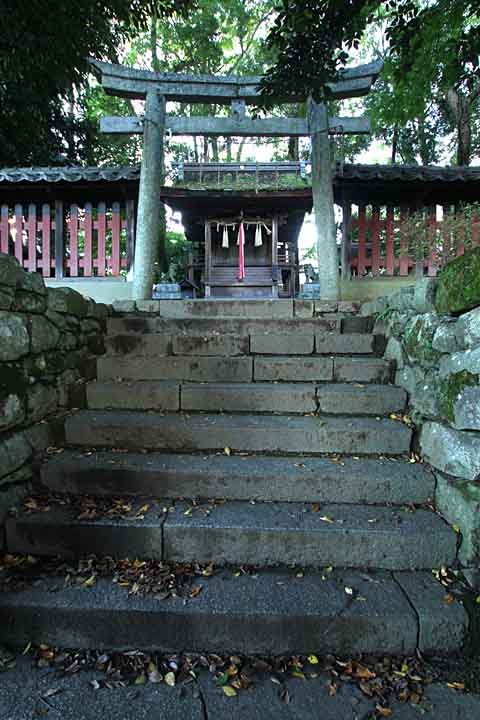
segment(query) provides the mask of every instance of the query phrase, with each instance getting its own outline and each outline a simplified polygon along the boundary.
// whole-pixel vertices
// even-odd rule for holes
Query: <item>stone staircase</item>
[[[446,591],[430,571],[456,563],[457,535],[432,508],[434,477],[422,464],[410,462],[412,429],[400,419],[408,401],[403,390],[391,384],[393,365],[381,357],[384,339],[372,333],[372,319],[358,316],[355,305],[285,301],[163,301],[143,307],[146,312],[113,317],[109,321],[106,354],[98,360],[98,379],[87,388],[87,409],[75,412],[65,421],[66,449],[42,467],[42,482],[51,492],[100,498],[129,497],[139,512],[124,516],[82,517],[73,505],[56,506],[46,513],[18,512],[7,521],[7,544],[10,552],[71,558],[86,554],[151,559],[173,564],[205,563],[193,584],[202,588],[187,599],[134,595],[103,577],[91,587],[64,587],[62,578],[51,577],[20,593],[0,593],[0,640],[21,644],[30,641],[77,647],[158,649],[168,651],[227,651],[274,654],[320,652],[377,653],[450,652],[462,648],[469,624],[463,606],[445,600]]]

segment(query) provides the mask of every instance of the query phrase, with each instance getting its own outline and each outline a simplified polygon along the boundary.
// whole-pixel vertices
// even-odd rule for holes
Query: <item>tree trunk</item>
[[[288,160],[298,161],[299,157],[299,138],[294,136],[290,136],[288,140]]]
[[[467,98],[463,96],[454,88],[450,88],[447,93],[447,103],[455,124],[457,136],[457,165],[469,165],[471,160],[471,131],[470,104]]]
[[[339,299],[339,260],[336,239],[336,231],[334,210],[333,184],[330,151],[330,142],[328,134],[328,121],[326,105],[324,103],[318,104],[309,99],[309,123],[311,134],[311,153],[312,169],[311,174],[315,232],[319,272],[320,292],[321,299],[335,300]]]
[[[232,162],[232,142],[231,137],[227,137],[226,142],[226,146],[227,162]]]
[[[236,163],[241,162],[242,155],[244,144],[245,146],[246,138],[242,138],[239,144],[236,157]]]
[[[165,117],[165,98],[154,91],[149,91],[146,98],[144,122],[143,151],[140,179],[134,267],[133,300],[151,299],[154,274],[154,266],[157,259],[161,201],[160,200],[160,190],[163,180],[163,148]]]
[[[394,164],[396,163],[397,150],[398,146],[398,128],[395,126],[393,133],[392,143],[391,158],[391,163]]]
[[[210,141],[212,152],[212,157],[214,162],[219,162],[219,158],[218,141],[217,137],[212,137],[211,136]]]

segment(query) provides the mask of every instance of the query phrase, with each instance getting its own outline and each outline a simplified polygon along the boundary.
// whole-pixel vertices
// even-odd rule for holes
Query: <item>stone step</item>
[[[287,333],[256,333],[243,335],[230,333],[220,334],[216,333],[198,334],[175,333],[171,334],[145,333],[118,334],[107,336],[105,343],[108,356],[152,356],[173,355],[216,356],[239,356],[253,354],[267,354],[290,355],[315,354],[328,355],[340,354],[347,355],[367,355],[375,352],[379,344],[379,336],[365,333],[341,334],[334,332],[293,332]]]
[[[236,318],[224,318],[208,319],[204,318],[188,319],[171,319],[155,316],[133,314],[120,317],[110,317],[107,321],[108,335],[150,334],[148,333],[169,335],[182,333],[188,335],[230,334],[239,335],[261,334],[266,332],[281,333],[313,333],[334,332],[344,334],[370,333],[373,324],[370,317],[346,316],[333,313],[313,318],[299,318],[257,319],[248,317]]]
[[[118,559],[139,557],[182,563],[186,562],[213,563],[220,566],[233,564],[258,566],[297,565],[304,567],[369,568],[391,570],[427,569],[450,565],[455,561],[457,538],[455,533],[434,511],[396,507],[332,504],[325,505],[298,503],[232,501],[217,503],[206,502],[202,505],[179,501],[169,505],[168,501],[144,499],[133,502],[127,518],[108,514],[93,518],[75,505],[53,506],[46,512],[21,511],[5,520],[6,548],[10,553],[46,556],[78,557],[85,554],[108,555]]]
[[[154,594],[143,596],[130,593],[107,578],[98,580],[92,587],[65,587],[65,576],[45,578],[36,585],[21,592],[0,592],[0,641],[22,649],[29,643],[63,647],[118,650],[131,649],[170,652],[223,652],[268,655],[290,655],[300,653],[333,653],[346,656],[362,653],[413,655],[417,649],[423,652],[454,652],[464,644],[467,631],[467,617],[462,605],[444,603],[445,589],[428,573],[359,573],[334,571],[326,575],[320,572],[309,572],[299,579],[294,571],[261,571],[255,574],[235,574],[226,569],[209,578],[197,577],[193,584],[203,588],[195,597],[183,601],[176,596],[161,600]]]
[[[261,299],[244,300],[234,299],[199,299],[182,301],[158,300],[136,301],[135,305],[138,312],[158,315],[165,318],[181,319],[218,318],[230,318],[281,319],[297,317],[305,318],[335,313],[355,315],[359,312],[360,304],[349,301],[321,301],[282,299],[283,300]],[[120,312],[129,307],[128,301],[126,306],[117,308]]]
[[[247,356],[237,357],[193,356],[141,356],[129,355],[120,357],[112,356],[100,356],[97,361],[97,375],[99,380],[175,380],[189,382],[218,382],[222,383],[259,381],[264,382],[333,382],[379,383],[384,384],[391,382],[393,373],[393,363],[382,358],[368,357],[284,356]]]
[[[166,498],[224,498],[228,500],[245,500],[291,502],[309,502],[395,504],[424,504],[434,497],[434,476],[425,466],[401,460],[388,459],[352,458],[334,459],[302,456],[276,457],[261,456],[193,455],[152,453],[146,454],[99,452],[86,454],[76,451],[66,451],[53,457],[41,467],[41,482],[52,492],[105,497],[112,496],[146,496]]]
[[[399,455],[409,452],[412,432],[406,425],[393,420],[358,417],[255,415],[241,414],[236,415],[186,414],[159,414],[137,411],[104,411],[87,410],[78,412],[65,419],[66,445],[122,448],[134,450],[147,449],[157,449],[179,451],[223,450],[227,447],[232,451],[288,454],[293,453],[321,454],[326,453],[338,453],[362,455],[379,454]]]
[[[188,383],[180,384],[173,381],[97,382],[87,384],[87,404],[90,409],[129,409],[133,410],[233,412],[286,413],[304,414],[318,411],[330,414],[381,415],[402,411],[406,404],[406,392],[400,387],[371,384],[361,387],[351,383],[344,384],[336,383],[319,385],[296,383]]]
[[[298,565],[306,567],[332,566],[338,568],[352,567],[397,570],[429,569],[452,564],[456,556],[457,535],[441,518],[431,511],[420,509],[414,511],[380,506],[371,507],[360,505],[309,505],[298,503],[252,503],[236,501],[214,506],[207,504],[195,507],[188,503],[176,503],[174,512],[168,512],[163,526],[164,558],[171,561],[268,566],[277,565]]]

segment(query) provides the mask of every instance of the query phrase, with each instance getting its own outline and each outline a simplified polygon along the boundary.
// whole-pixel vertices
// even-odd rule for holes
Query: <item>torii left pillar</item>
[[[140,180],[133,276],[133,300],[151,299],[154,276],[154,270],[155,262],[158,258],[160,223],[160,190],[163,184],[164,162],[163,154],[164,150],[165,112],[166,105],[165,97],[154,90],[147,92],[145,107],[143,149]]]
[[[326,300],[338,300],[340,295],[339,280],[339,261],[336,237],[336,230],[334,208],[333,181],[331,163],[328,117],[326,103],[315,103],[311,97],[308,104],[309,125],[311,136],[311,172],[313,207],[315,236],[319,269],[320,297]]]

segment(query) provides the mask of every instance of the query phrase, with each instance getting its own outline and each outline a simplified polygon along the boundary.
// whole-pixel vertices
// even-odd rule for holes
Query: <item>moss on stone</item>
[[[405,331],[404,340],[404,348],[408,356],[412,359],[424,364],[429,365],[436,364],[441,357],[441,353],[435,350],[432,345],[433,339],[437,325],[433,322],[429,322],[428,318],[432,316],[424,315],[420,315],[413,319],[408,325]]]
[[[458,372],[450,375],[442,380],[440,384],[440,406],[444,415],[450,422],[454,423],[455,419],[455,404],[459,396],[465,387],[476,386],[480,386],[480,376],[477,374],[473,374],[465,370]]]
[[[440,272],[435,303],[436,309],[439,314],[459,314],[480,305],[480,246],[467,251],[464,255],[449,262]]]

